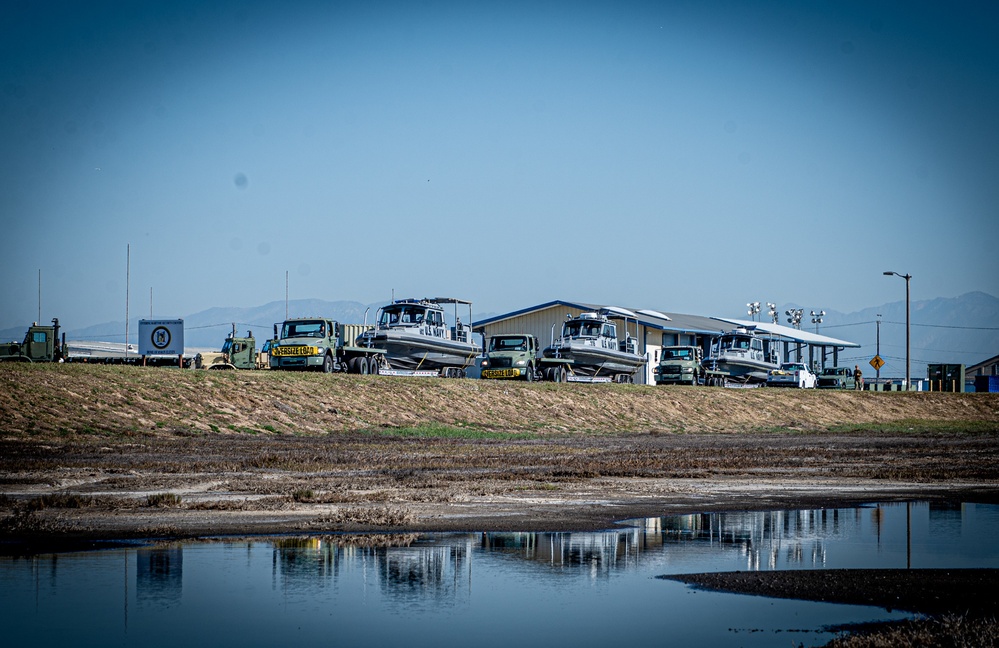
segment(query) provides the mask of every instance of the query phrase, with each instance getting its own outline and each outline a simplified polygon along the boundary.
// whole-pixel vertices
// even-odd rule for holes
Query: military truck
[[[256,342],[251,331],[247,331],[247,337],[237,337],[235,323],[231,332],[227,337],[219,353],[207,368],[213,370],[240,369],[265,369],[269,367],[268,354],[257,351]]]
[[[505,334],[492,336],[489,341],[486,357],[481,363],[482,371],[480,376],[484,379],[521,379],[530,382],[535,380],[538,369],[538,357],[539,348],[537,339],[533,335],[525,334]]]
[[[681,384],[698,385],[704,374],[704,370],[702,366],[703,354],[701,347],[691,346],[669,346],[662,349],[659,363],[654,370],[654,377],[656,385]]]
[[[378,374],[385,363],[385,349],[349,346],[344,343],[344,326],[334,320],[322,318],[297,318],[284,321],[279,329],[274,326],[274,337],[269,348],[269,365],[271,369],[288,370],[315,370],[327,373],[340,372],[359,374]]]
[[[63,360],[63,352],[65,348],[65,339],[60,342],[59,335],[60,328],[58,318],[52,318],[52,326],[40,325],[36,322],[30,326],[22,343],[14,341],[0,345],[0,361],[33,362],[59,362]]]

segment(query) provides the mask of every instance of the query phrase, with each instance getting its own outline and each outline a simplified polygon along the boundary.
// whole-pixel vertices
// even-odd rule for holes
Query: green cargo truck
[[[340,372],[359,374],[378,374],[385,363],[385,350],[347,345],[344,341],[344,327],[334,320],[322,318],[297,318],[284,321],[279,330],[275,324],[274,336],[269,349],[269,364],[271,369],[286,370],[315,370],[327,373]]]
[[[702,363],[702,349],[695,346],[669,346],[662,349],[659,363],[654,370],[654,378],[657,385],[679,384],[698,385],[704,374]]]
[[[529,381],[535,381],[538,366],[538,343],[535,336],[527,334],[506,334],[492,336],[489,341],[485,360],[481,362],[482,371],[480,376],[484,379],[517,379]]]

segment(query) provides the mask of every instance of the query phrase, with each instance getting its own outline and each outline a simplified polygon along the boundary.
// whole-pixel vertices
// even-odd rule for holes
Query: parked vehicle
[[[817,387],[821,389],[847,389],[851,390],[855,388],[855,380],[853,370],[847,367],[827,367],[820,372],[817,381]]]
[[[788,362],[783,364],[777,369],[771,370],[768,375],[767,382],[768,387],[816,388],[816,377],[807,366],[806,364],[798,362]]]
[[[31,362],[58,362],[62,360],[65,340],[59,341],[59,318],[53,318],[51,326],[40,325],[36,322],[31,325],[25,335],[24,340],[20,343],[13,341],[0,345],[0,361]]]
[[[337,321],[321,318],[297,318],[284,321],[279,332],[276,325],[270,347],[269,362],[271,369],[296,370],[320,370],[326,373],[343,372],[358,374],[379,373],[384,361],[385,349],[345,345],[343,337],[343,328]]]
[[[218,355],[212,359],[211,363],[207,368],[213,370],[238,369],[265,369],[269,367],[268,353],[257,351],[255,338],[253,336],[252,331],[248,331],[246,337],[237,337],[235,323],[231,333],[227,337]]]
[[[702,351],[700,347],[692,346],[669,346],[662,349],[659,363],[654,370],[654,377],[656,385],[681,384],[698,385],[700,380],[703,376],[702,359]]]
[[[492,336],[489,340],[486,357],[481,363],[482,371],[480,376],[484,379],[521,379],[530,382],[537,378],[539,345],[535,336],[527,334],[504,334]]]

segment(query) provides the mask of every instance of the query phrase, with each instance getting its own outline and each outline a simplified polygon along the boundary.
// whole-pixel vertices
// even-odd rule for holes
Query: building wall
[[[551,345],[553,326],[555,339],[560,335],[562,323],[566,321],[566,315],[577,316],[586,311],[561,305],[551,307],[510,318],[484,326],[487,346],[489,336],[501,334],[526,333],[534,335],[538,339],[541,349]],[[646,354],[650,360],[646,365],[644,371],[640,371],[635,374],[635,383],[654,384],[652,358],[661,348],[661,331],[643,326],[638,326],[638,332],[636,337],[636,326],[633,321],[628,323],[627,329],[639,342],[639,351]],[[615,320],[619,342],[625,338],[625,328],[622,320]]]

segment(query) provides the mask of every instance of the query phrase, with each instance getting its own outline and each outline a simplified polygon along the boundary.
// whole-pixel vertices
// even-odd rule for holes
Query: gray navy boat
[[[779,368],[779,354],[776,341],[760,336],[753,327],[743,327],[724,334],[713,340],[707,356],[702,364],[708,372],[709,382],[724,384],[730,382],[734,383],[755,384],[765,383],[770,370]]]
[[[418,371],[424,370],[439,371],[441,375],[452,377],[463,377],[465,368],[471,365],[483,349],[472,339],[471,314],[471,302],[450,298],[399,299],[379,309],[374,329],[362,333],[356,340],[357,346],[385,349],[385,357],[391,369]],[[455,325],[449,328],[445,322],[443,304],[453,304],[455,308]],[[458,304],[469,305],[468,323],[462,323],[457,313]]]
[[[623,309],[604,308],[600,313],[593,312],[583,313],[564,322],[559,338],[543,351],[543,365],[556,361],[564,361],[571,374],[589,377],[607,377],[619,382],[632,382],[633,376],[646,362],[646,357],[638,353],[637,340],[626,333],[625,339],[619,342],[617,338],[616,324],[611,319],[624,319],[626,327],[629,313]]]

